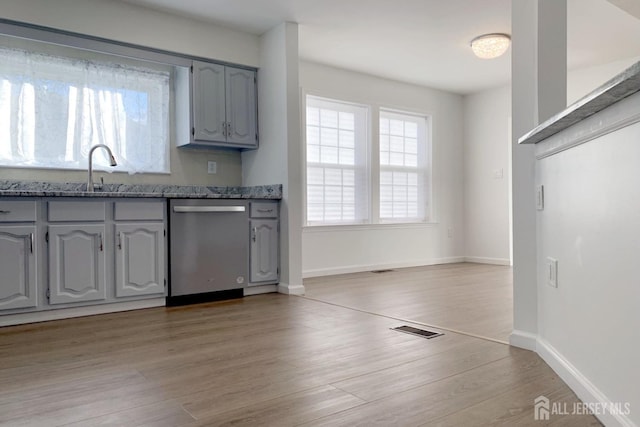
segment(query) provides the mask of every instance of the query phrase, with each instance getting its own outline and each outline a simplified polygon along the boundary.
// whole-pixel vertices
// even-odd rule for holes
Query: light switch
[[[502,179],[503,177],[503,169],[501,168],[499,169],[495,169],[493,172],[493,178],[496,179]]]
[[[558,263],[556,259],[549,257],[547,259],[547,284],[552,287],[557,288],[558,286],[558,279],[557,275],[558,271]]]
[[[540,186],[536,186],[535,194],[536,200],[536,209],[540,211],[544,210],[544,186],[542,185],[538,185]]]

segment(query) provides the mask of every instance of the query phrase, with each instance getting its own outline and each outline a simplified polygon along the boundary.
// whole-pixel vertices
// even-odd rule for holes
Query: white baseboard
[[[293,285],[281,283],[277,287],[277,292],[284,294],[293,295],[304,295],[305,293],[305,289],[304,285],[300,284],[301,285]]]
[[[244,287],[243,294],[244,296],[248,296],[269,293],[273,293],[278,292],[278,290],[277,285],[273,284],[275,285],[268,285],[252,286],[245,288]]]
[[[465,262],[465,257],[450,257],[421,261],[414,261],[382,264],[362,265],[354,265],[329,268],[315,269],[303,271],[303,278],[319,277],[326,276],[362,272],[366,272],[374,270],[389,269],[416,267],[443,264]]]
[[[528,332],[517,330],[513,330],[509,338],[509,344],[512,346],[532,351],[536,351],[537,347],[537,335]]]
[[[47,321],[109,313],[165,306],[166,302],[164,297],[117,303],[68,308],[26,313],[22,313],[0,316],[0,326],[6,326]]]
[[[596,403],[608,406],[615,404],[585,376],[576,368],[548,342],[541,338],[537,338],[537,352],[540,356],[576,394],[583,402],[592,404]],[[638,427],[635,423],[629,419],[627,415],[621,414],[613,414],[608,412],[596,415],[605,426]]]
[[[477,257],[470,257],[468,256],[464,258],[465,262],[485,264],[498,265],[510,266],[512,262],[508,259],[500,258]]]

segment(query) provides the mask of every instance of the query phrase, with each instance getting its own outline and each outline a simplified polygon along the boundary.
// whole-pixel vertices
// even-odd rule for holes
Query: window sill
[[[418,229],[431,228],[440,224],[437,222],[421,222],[417,223],[413,222],[414,223],[387,223],[365,224],[326,225],[311,225],[303,226],[303,233],[331,232],[334,231],[352,231],[375,230],[400,229]]]

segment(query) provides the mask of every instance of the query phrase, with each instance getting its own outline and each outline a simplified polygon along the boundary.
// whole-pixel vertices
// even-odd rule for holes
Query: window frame
[[[301,160],[303,167],[302,176],[303,196],[302,200],[303,222],[303,229],[308,231],[355,230],[391,228],[417,228],[427,227],[437,224],[433,179],[433,143],[432,138],[433,132],[434,114],[419,108],[398,108],[373,102],[364,101],[355,101],[347,97],[330,95],[323,92],[301,88],[301,108],[300,118],[302,139]],[[367,128],[369,136],[367,141],[368,163],[368,174],[367,178],[368,192],[368,220],[364,222],[353,223],[307,222],[307,96],[314,97],[345,104],[351,104],[368,107]],[[425,153],[423,185],[424,193],[424,218],[410,218],[399,220],[380,218],[380,137],[379,133],[380,115],[382,111],[391,113],[424,118],[425,122],[424,140],[424,149]]]
[[[301,123],[302,136],[303,180],[303,205],[304,225],[310,227],[345,226],[371,224],[371,183],[370,179],[371,157],[371,131],[370,127],[371,117],[371,106],[365,104],[327,97],[308,92],[302,92]],[[362,129],[362,152],[360,156],[361,165],[358,165],[358,153],[355,154],[356,160],[354,166],[335,164],[336,169],[353,169],[356,189],[355,194],[356,203],[355,208],[356,220],[352,221],[308,221],[308,173],[307,110],[308,106],[307,100],[311,98],[319,105],[340,104],[355,114],[357,109],[362,109],[364,125]],[[361,177],[360,181],[365,188],[360,194],[357,190],[358,178],[358,169]],[[358,221],[358,210],[364,211]],[[357,151],[357,135],[354,142]],[[359,203],[357,198],[361,199]]]
[[[377,150],[380,154],[381,140],[381,135],[380,122],[384,115],[402,120],[414,117],[421,120],[424,128],[422,131],[418,124],[417,145],[417,166],[414,168],[403,166],[383,165],[379,157],[377,168],[378,199],[377,214],[378,224],[430,223],[432,219],[431,214],[432,190],[431,186],[432,156],[431,138],[432,120],[432,116],[430,115],[412,111],[401,110],[384,107],[378,107],[378,127]],[[418,183],[418,216],[414,217],[388,218],[383,218],[381,215],[382,209],[381,192],[381,179],[382,173],[385,169],[392,172],[405,170],[406,171],[414,170],[419,174]],[[422,193],[419,192],[422,187]]]

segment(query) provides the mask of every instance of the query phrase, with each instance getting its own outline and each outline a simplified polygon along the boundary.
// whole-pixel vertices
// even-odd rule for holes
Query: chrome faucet
[[[98,148],[104,148],[108,152],[110,164],[111,167],[117,166],[116,160],[112,152],[108,146],[104,144],[97,144],[90,149],[88,157],[88,171],[87,192],[94,192],[94,186],[92,172],[93,174],[92,160],[93,152]]]

